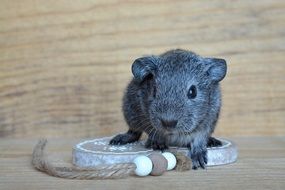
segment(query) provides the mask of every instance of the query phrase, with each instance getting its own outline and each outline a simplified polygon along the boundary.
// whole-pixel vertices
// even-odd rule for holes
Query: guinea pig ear
[[[141,83],[147,76],[152,75],[154,76],[155,74],[156,68],[156,64],[158,61],[158,57],[153,56],[149,56],[147,57],[143,57],[136,59],[132,65],[132,72],[134,76],[134,78],[137,82]]]
[[[206,70],[207,74],[211,79],[212,81],[217,82],[221,81],[226,76],[227,70],[227,64],[225,60],[224,59],[214,58],[207,58],[207,63]]]

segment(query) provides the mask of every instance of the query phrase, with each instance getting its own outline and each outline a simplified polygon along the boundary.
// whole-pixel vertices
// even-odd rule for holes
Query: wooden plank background
[[[130,67],[134,59],[144,54],[158,54],[173,48],[186,48],[205,56],[222,57],[228,61],[229,71],[226,79],[222,82],[224,103],[220,120],[216,131],[216,135],[227,136],[268,135],[285,135],[285,1],[271,0],[250,1],[246,0],[235,1],[223,0],[194,1],[150,0],[135,1],[125,0],[76,0],[72,1],[66,0],[49,1],[43,0],[1,0],[0,13],[0,137],[62,137],[84,137],[103,136],[117,133],[126,129],[120,108],[123,91],[131,76]]]

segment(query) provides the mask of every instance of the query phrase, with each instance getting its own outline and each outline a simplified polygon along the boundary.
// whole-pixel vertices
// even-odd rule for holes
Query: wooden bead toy
[[[112,137],[105,137],[103,138],[85,140],[75,145],[73,149],[73,164],[78,167],[84,167],[82,168],[91,167],[96,167],[102,165],[108,165],[126,163],[131,163],[134,159],[140,155],[144,155],[147,156],[155,152],[154,150],[145,148],[145,141],[139,141],[132,143],[124,145],[109,145],[109,141],[110,141]],[[207,166],[216,166],[234,163],[238,157],[238,153],[237,146],[231,141],[225,139],[219,138],[223,145],[219,147],[211,147],[207,148],[207,157],[208,161]],[[180,147],[170,147],[168,151],[174,152],[181,153],[181,155],[187,156],[190,154],[188,148]]]
[[[136,166],[135,174],[139,176],[146,176],[150,174],[154,176],[158,176],[163,174],[165,171],[174,169],[176,165],[177,161],[175,156],[171,153],[169,152],[165,152],[161,154],[159,153],[153,153],[148,156],[139,156],[135,158],[133,162]]]
[[[168,152],[165,152],[161,154],[166,158],[166,159],[168,163],[167,170],[171,170],[175,168],[173,167],[175,167],[177,162],[176,158],[172,153]]]
[[[138,156],[138,157],[134,159],[133,163],[136,165],[135,174],[139,176],[146,176],[150,174],[153,168],[153,164],[150,158],[146,156]]]
[[[167,168],[168,164],[166,158],[159,153],[153,153],[148,156],[151,159],[153,166],[152,170],[150,174],[154,176],[158,176],[162,175],[166,170],[167,172]]]
[[[73,164],[77,167],[57,167],[48,161],[46,156],[45,149],[47,140],[43,139],[38,142],[33,151],[32,159],[32,163],[35,168],[48,174],[54,176],[72,179],[106,179],[123,178],[130,175],[135,174],[139,176],[156,175],[162,175],[167,170],[173,170],[176,166],[177,171],[191,170],[191,160],[189,156],[189,149],[182,147],[170,147],[168,150],[175,153],[165,152],[161,154],[151,149],[145,149],[145,141],[137,141],[137,142],[124,145],[110,145],[109,142],[112,137],[106,137],[104,138],[83,141],[76,145],[73,150]],[[207,166],[211,166],[229,164],[236,161],[238,154],[237,148],[233,142],[223,139],[218,139],[222,142],[222,146],[210,147],[207,148],[207,157],[208,161]],[[88,168],[92,167],[92,170],[86,170],[86,166]]]
[[[123,164],[120,172],[114,172],[111,177],[118,178],[122,178],[127,175],[135,174],[139,176],[145,176],[150,175],[157,176],[161,175],[165,172],[165,159],[167,164],[166,172],[175,168],[178,171],[191,170],[191,161],[189,149],[185,147],[169,147],[169,152],[161,153],[152,149],[146,149],[144,140],[124,145],[110,145],[109,143],[112,137],[98,138],[100,139],[86,140],[81,142],[76,145],[73,150],[73,163],[75,166],[84,168],[89,167],[99,167],[106,166],[107,168],[112,167],[116,168],[120,165]],[[222,143],[222,145],[218,147],[211,147],[207,148],[207,157],[208,161],[207,166],[212,166],[228,164],[235,162],[237,159],[238,152],[234,143],[224,139],[219,139]],[[106,176],[110,177],[108,171],[104,171]],[[164,162],[162,158],[158,158],[157,153],[161,157],[165,157]],[[100,178],[104,178],[106,177],[100,173]],[[157,156],[153,156],[154,152]]]

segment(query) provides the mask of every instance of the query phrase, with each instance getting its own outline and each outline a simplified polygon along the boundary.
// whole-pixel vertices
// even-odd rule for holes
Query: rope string
[[[135,163],[127,163],[108,165],[101,165],[97,167],[84,168],[74,167],[58,167],[51,163],[48,159],[45,152],[45,148],[47,143],[47,139],[43,139],[38,142],[33,151],[32,158],[32,164],[35,168],[52,176],[71,179],[111,179],[124,178],[130,175],[133,175],[136,168]]]

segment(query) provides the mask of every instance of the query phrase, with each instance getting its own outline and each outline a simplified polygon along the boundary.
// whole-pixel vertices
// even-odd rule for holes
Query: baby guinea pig
[[[204,58],[190,51],[178,49],[168,51],[161,55],[157,56],[148,56],[139,58],[134,61],[132,68],[133,78],[126,90],[123,100],[123,110],[124,116],[129,128],[126,133],[115,136],[109,143],[114,145],[130,143],[138,140],[143,132],[148,133],[148,138],[146,142],[146,147],[156,149],[163,150],[171,146],[188,147],[194,170],[200,167],[204,169],[207,163],[207,146],[219,146],[222,142],[210,136],[214,131],[219,115],[221,104],[221,95],[219,83],[226,75],[227,67],[225,60],[216,58]]]

